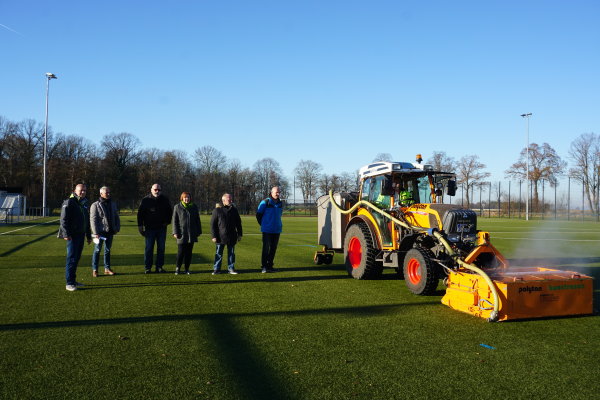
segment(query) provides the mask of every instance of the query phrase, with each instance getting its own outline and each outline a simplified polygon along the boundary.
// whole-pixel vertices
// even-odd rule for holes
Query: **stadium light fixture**
[[[47,158],[47,142],[48,120],[48,111],[49,89],[49,83],[51,79],[57,79],[56,75],[48,72],[45,75],[47,79],[46,92],[45,122],[44,135],[44,146],[43,169],[43,190],[42,213],[44,217],[47,216]]]
[[[525,113],[520,115],[527,120],[526,137],[526,192],[525,196],[526,204],[526,221],[530,220],[529,219],[529,192],[530,188],[529,177],[529,119],[532,115],[532,113]]]

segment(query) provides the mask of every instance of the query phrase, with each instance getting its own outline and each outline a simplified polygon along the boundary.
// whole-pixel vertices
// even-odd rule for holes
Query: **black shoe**
[[[221,273],[221,271],[219,270],[213,270],[212,275],[222,274]]]
[[[166,273],[167,271],[165,269],[161,268],[156,268],[156,273]]]
[[[267,273],[273,273],[278,272],[276,269],[272,268],[268,269],[267,268]]]
[[[152,273],[152,270],[150,269],[145,269],[145,272],[143,273],[148,274]]]

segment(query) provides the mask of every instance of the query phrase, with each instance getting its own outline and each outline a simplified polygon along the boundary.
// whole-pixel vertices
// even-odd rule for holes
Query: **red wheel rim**
[[[360,266],[362,257],[362,246],[360,240],[355,237],[352,237],[349,243],[348,248],[348,259],[353,269],[354,269]]]
[[[421,280],[421,273],[420,264],[418,260],[414,258],[411,258],[408,262],[407,269],[408,277],[409,281],[413,284],[418,284]]]

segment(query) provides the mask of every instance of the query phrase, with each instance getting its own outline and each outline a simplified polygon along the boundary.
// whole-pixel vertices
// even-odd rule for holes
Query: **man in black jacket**
[[[166,227],[171,222],[172,208],[168,198],[161,194],[161,187],[158,183],[151,186],[151,193],[142,199],[137,215],[138,228],[141,235],[145,237],[145,252],[144,256],[145,272],[150,274],[153,262],[154,242],[157,246],[156,272],[167,272],[163,269],[166,237]]]
[[[89,219],[88,203],[86,198],[86,185],[82,184],[77,184],[74,191],[68,199],[64,201],[61,210],[60,225],[58,237],[67,241],[67,251],[65,272],[66,282],[66,290],[71,291],[76,291],[83,284],[76,282],[76,271],[82,252],[86,238],[88,243],[91,244],[91,233]]]
[[[235,262],[235,253],[234,248],[235,244],[241,240],[242,234],[242,230],[241,219],[236,208],[231,202],[231,194],[225,193],[222,197],[222,206],[218,203],[212,214],[211,223],[212,242],[216,244],[216,250],[213,271],[213,275],[220,273],[225,245],[227,247],[228,261],[228,270],[230,274],[237,274],[234,266]]]

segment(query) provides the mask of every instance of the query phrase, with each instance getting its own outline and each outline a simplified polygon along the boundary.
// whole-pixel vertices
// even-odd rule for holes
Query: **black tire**
[[[374,246],[373,238],[369,229],[365,223],[358,223],[350,227],[346,233],[344,244],[344,256],[346,268],[349,275],[356,279],[372,279],[380,276],[383,270],[381,263],[377,263],[375,259],[378,251]]]
[[[434,255],[428,250],[422,247],[418,247],[409,250],[406,254],[403,264],[403,269],[405,282],[409,290],[413,293],[419,295],[430,295],[436,290],[439,278],[432,259]]]
[[[329,253],[325,254],[324,253],[323,259],[323,263],[327,265],[330,265],[333,261],[333,259],[334,255]]]
[[[324,260],[323,254],[321,253],[316,253],[314,257],[314,263],[318,265],[319,265],[323,264]]]

